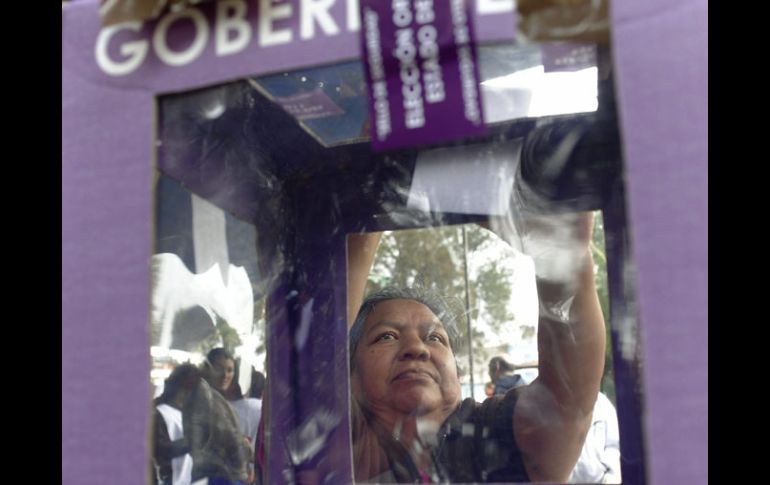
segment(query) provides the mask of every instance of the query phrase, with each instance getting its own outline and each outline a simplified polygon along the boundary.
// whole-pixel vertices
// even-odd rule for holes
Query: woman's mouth
[[[393,379],[393,381],[416,380],[435,380],[434,376],[429,372],[425,370],[419,369],[408,369],[398,373]]]

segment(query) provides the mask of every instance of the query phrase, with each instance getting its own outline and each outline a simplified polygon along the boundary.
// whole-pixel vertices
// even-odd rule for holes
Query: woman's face
[[[378,303],[366,319],[364,331],[356,351],[355,366],[352,376],[353,391],[361,402],[376,414],[395,413],[399,414],[422,415],[454,409],[460,399],[460,387],[456,369],[456,364],[447,333],[436,315],[424,304],[411,300],[395,299]]]
[[[212,371],[211,384],[222,392],[227,391],[231,386],[234,376],[234,361],[225,357],[220,357],[213,362],[212,363]]]

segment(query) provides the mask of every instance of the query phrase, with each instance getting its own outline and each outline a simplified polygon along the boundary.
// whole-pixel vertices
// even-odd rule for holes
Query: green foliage
[[[420,285],[431,288],[443,294],[456,294],[462,282],[458,267],[462,262],[457,260],[456,254],[459,242],[457,234],[458,230],[454,227],[446,227],[433,230],[416,230],[400,231],[387,234],[382,239],[367,287],[367,292],[376,290],[384,286],[397,286],[402,287]]]
[[[606,325],[605,367],[602,382],[601,389],[614,404],[615,402],[615,387],[613,366],[612,347],[609,322],[610,322],[608,285],[607,281],[606,254],[604,236],[604,227],[601,212],[596,212],[591,246],[595,269],[595,282],[598,296]]]
[[[366,294],[386,286],[410,286],[419,285],[435,290],[448,299],[464,318],[458,320],[463,347],[455,349],[462,372],[467,373],[468,361],[467,334],[469,317],[472,325],[471,337],[474,357],[474,371],[477,375],[480,369],[485,369],[492,352],[507,352],[507,343],[487,352],[490,345],[485,334],[476,324],[480,318],[496,333],[504,325],[508,325],[515,319],[508,308],[511,292],[511,272],[504,266],[500,265],[493,259],[476,268],[468,277],[469,304],[466,309],[465,257],[462,226],[449,226],[434,229],[406,230],[387,233],[382,238],[366,288]],[[497,237],[489,231],[476,225],[467,225],[465,235],[469,255],[489,248]]]
[[[465,261],[462,226],[448,226],[437,228],[388,232],[382,238],[366,288],[366,294],[387,286],[412,286],[417,284],[434,289],[454,302],[466,318],[459,319],[458,326],[462,334],[463,348],[455,349],[461,371],[468,374],[467,317],[471,322],[471,334],[474,375],[485,374],[488,360],[494,355],[508,352],[508,342],[490,342],[489,337],[479,328],[481,319],[494,335],[516,320],[507,305],[512,296],[511,271],[494,258],[477,267],[468,276],[469,304],[466,310]],[[605,354],[605,368],[601,390],[615,403],[615,390],[609,322],[609,306],[603,220],[601,214],[597,212],[591,246],[596,270],[596,287],[607,329],[607,342]],[[466,240],[469,255],[489,250],[496,242],[498,236],[474,224],[466,226]],[[537,329],[532,325],[520,325],[522,339],[534,338]]]
[[[231,353],[234,352],[235,348],[241,345],[241,340],[237,333],[224,319],[217,317],[216,326],[222,340],[222,346]]]
[[[266,351],[266,319],[265,315],[266,305],[265,306],[266,298],[264,297],[255,299],[254,305],[253,322],[252,330],[258,337],[258,344],[254,352],[258,355],[264,354]]]

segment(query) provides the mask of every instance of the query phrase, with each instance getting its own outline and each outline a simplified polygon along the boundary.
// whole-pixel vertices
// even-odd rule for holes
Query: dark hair
[[[209,364],[213,365],[218,359],[223,358],[235,361],[233,354],[229,352],[229,351],[222,347],[218,347],[210,350],[207,355],[206,358]]]
[[[366,319],[378,303],[385,301],[397,299],[404,299],[416,301],[425,305],[434,313],[441,322],[449,338],[449,343],[452,350],[458,348],[460,336],[456,321],[457,316],[447,301],[434,291],[421,287],[410,287],[404,288],[386,287],[367,296],[362,303],[355,320],[349,332],[350,370],[354,369],[354,357],[359,341],[363,334]]]
[[[231,352],[222,347],[218,347],[210,350],[207,355],[205,363],[209,370],[213,370],[213,367],[218,360],[223,359],[232,360],[234,364],[234,374],[232,382],[229,388],[224,391],[222,391],[212,385],[212,387],[222,394],[225,398],[231,401],[241,399],[244,397],[239,382],[239,367],[238,362]]]
[[[185,363],[174,368],[170,375],[165,380],[162,394],[155,400],[156,404],[167,403],[171,403],[182,389],[191,389],[201,380],[201,373],[197,366],[190,363]]]
[[[509,362],[500,356],[497,356],[492,358],[489,362],[489,374],[491,379],[495,381],[498,373],[503,372],[510,372],[516,370],[516,366]]]
[[[249,397],[253,398],[262,399],[265,386],[266,382],[266,379],[264,374],[252,368],[252,376]]]

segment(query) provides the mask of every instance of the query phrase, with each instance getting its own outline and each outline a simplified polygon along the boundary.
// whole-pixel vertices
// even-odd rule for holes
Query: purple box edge
[[[84,46],[68,43],[63,35],[62,138],[62,472],[64,485],[110,483],[136,485],[146,466],[149,355],[145,328],[136,324],[136,318],[146,320],[148,309],[151,191],[151,151],[145,135],[151,131],[152,86],[142,90],[121,90],[92,83],[72,61]],[[613,15],[618,84],[627,158],[631,220],[638,273],[642,328],[645,338],[647,424],[650,464],[650,483],[707,484],[707,260],[706,71],[707,2],[682,0],[658,7],[664,10],[642,20],[631,1],[614,2]],[[97,3],[80,0],[68,6],[70,19]],[[113,115],[103,117],[99,107]],[[684,119],[682,113],[699,114]],[[95,281],[94,276],[114,278]]]

